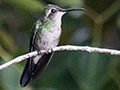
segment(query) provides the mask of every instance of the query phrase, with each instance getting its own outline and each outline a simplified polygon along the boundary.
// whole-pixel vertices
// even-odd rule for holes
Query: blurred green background
[[[120,50],[120,0],[0,0],[0,65],[16,57],[24,54],[28,52],[29,46],[30,32],[34,22],[38,20],[40,16],[40,14],[44,7],[48,4],[54,4],[59,6],[63,8],[72,8],[74,7],[79,8],[83,7],[88,10],[84,12],[71,12],[64,15],[62,19],[62,33],[59,45],[75,45],[90,46],[115,49]],[[120,56],[114,56],[107,54],[94,53],[90,53],[83,51],[62,51],[60,52],[56,52],[53,57],[50,63],[44,72],[35,80],[31,80],[30,84],[25,87],[26,88],[21,88],[19,84],[20,77],[22,73],[26,61],[20,62],[0,71],[0,90],[120,90]]]

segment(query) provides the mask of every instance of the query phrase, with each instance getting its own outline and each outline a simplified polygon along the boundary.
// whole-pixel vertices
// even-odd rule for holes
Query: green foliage
[[[1,0],[0,3],[0,65],[18,56],[28,52],[29,45],[30,31],[35,21],[39,19],[41,12],[45,6],[49,3],[55,4],[59,6],[64,8],[69,7],[85,7],[87,10],[82,14],[78,14],[75,12],[67,13],[62,19],[62,33],[60,43],[59,45],[69,44],[76,45],[80,45],[100,47],[116,49],[120,50],[120,39],[119,41],[120,35],[120,0],[101,0],[103,1],[95,0],[52,0],[48,1],[48,0],[43,1],[41,0]],[[85,52],[79,51],[63,51],[61,52],[56,52],[52,59],[52,60],[44,72],[36,80],[31,80],[30,84],[24,88],[21,88],[19,84],[19,80],[23,69],[25,65],[25,61],[21,62],[22,63],[15,64],[7,68],[0,71],[0,90],[120,90],[120,56],[112,56],[108,54],[92,53]]]

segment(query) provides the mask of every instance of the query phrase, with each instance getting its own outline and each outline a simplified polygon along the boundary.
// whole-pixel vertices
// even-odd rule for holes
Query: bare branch
[[[108,49],[100,48],[85,46],[77,46],[65,45],[67,46],[62,46],[54,47],[54,48],[47,51],[48,50],[43,50],[39,51],[39,53],[45,53],[50,52],[48,53],[58,51],[62,51],[66,50],[71,51],[75,50],[76,52],[78,50],[90,52],[91,53],[92,52],[107,53],[111,54],[112,55],[120,55],[120,51],[116,50]],[[38,53],[37,51],[33,51],[35,52],[31,52],[27,54],[23,55],[20,56],[2,65],[0,65],[0,70],[1,70],[8,67],[9,66],[15,63],[20,62],[28,58],[38,55]]]

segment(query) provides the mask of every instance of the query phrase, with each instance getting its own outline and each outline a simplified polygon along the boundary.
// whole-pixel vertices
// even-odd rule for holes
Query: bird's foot
[[[37,50],[38,55],[39,55],[43,54],[41,52],[41,50]]]
[[[49,51],[45,52],[48,54],[53,52],[53,49],[51,48],[47,50]]]

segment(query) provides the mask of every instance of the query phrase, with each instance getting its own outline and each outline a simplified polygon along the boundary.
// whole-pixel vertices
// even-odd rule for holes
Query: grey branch
[[[76,50],[86,51],[90,53],[92,52],[107,53],[111,54],[112,55],[120,55],[120,51],[116,50],[101,48],[92,47],[86,46],[79,46],[65,45],[67,46],[62,46],[54,47],[54,48],[47,51],[48,50],[43,50],[39,51],[40,54],[41,53],[49,53],[47,52],[51,53],[49,52],[62,51],[66,50],[73,51],[73,50],[78,51]],[[4,64],[0,65],[0,70],[1,70],[8,67],[9,66],[15,63],[20,62],[28,58],[38,55],[38,52],[38,51],[33,51],[35,52],[31,52],[27,54],[23,55],[20,56]]]

